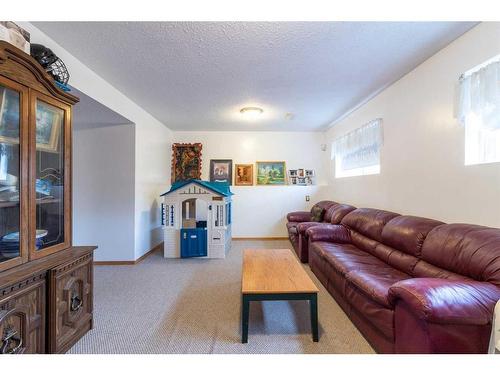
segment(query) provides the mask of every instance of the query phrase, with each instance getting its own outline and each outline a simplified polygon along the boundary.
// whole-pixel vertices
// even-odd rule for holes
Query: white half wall
[[[118,260],[131,261],[135,260],[134,237],[134,200],[135,160],[133,151],[135,139],[135,133],[133,124],[122,124],[120,125],[84,127],[75,126],[73,134],[73,241],[74,245],[98,244],[99,248],[94,257],[96,261],[114,261]]]
[[[455,87],[461,74],[494,56],[500,54],[500,23],[481,23],[456,40],[343,120],[332,127],[326,134],[329,146],[334,138],[379,117],[383,118],[384,136],[385,142],[381,152],[381,173],[377,175],[337,179],[333,177],[334,165],[329,161],[329,188],[324,191],[325,196],[360,207],[373,207],[402,213],[434,218],[448,222],[465,222],[500,227],[500,163],[469,166],[464,166],[464,130],[453,117]]]
[[[316,200],[322,187],[326,183],[327,177],[323,166],[325,161],[324,153],[320,147],[324,140],[324,134],[316,132],[207,132],[174,132],[174,142],[185,143],[201,142],[203,146],[202,153],[202,179],[209,180],[209,171],[210,159],[233,159],[233,177],[235,164],[254,164],[254,177],[255,178],[255,161],[286,161],[286,169],[306,168],[315,170],[318,186],[232,186],[233,196],[233,212],[232,233],[233,237],[286,237],[286,214],[291,211],[308,210]],[[310,195],[310,202],[305,201],[305,195]]]

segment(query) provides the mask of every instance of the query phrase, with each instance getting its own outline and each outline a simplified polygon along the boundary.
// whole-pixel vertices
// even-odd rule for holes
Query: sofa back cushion
[[[345,225],[349,229],[362,235],[367,238],[378,242],[382,242],[382,232],[385,225],[392,219],[400,215],[392,212],[368,208],[359,208],[350,212],[342,219],[341,224]]]
[[[386,245],[410,255],[418,258],[421,256],[421,252],[424,241],[430,231],[436,227],[445,224],[436,220],[419,217],[404,215],[393,218],[385,225],[382,232],[382,242]]]
[[[436,267],[467,277],[480,281],[490,282],[500,287],[500,229],[490,228],[482,226],[466,224],[445,224],[437,227],[431,230],[424,242],[421,256],[422,260]]]
[[[346,215],[350,212],[356,209],[355,207],[350,205],[344,204],[333,204],[326,212],[323,221],[328,223],[335,224],[340,224],[341,221],[344,217]]]

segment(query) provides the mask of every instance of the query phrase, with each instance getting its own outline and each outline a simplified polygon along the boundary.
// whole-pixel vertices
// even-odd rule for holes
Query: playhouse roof
[[[205,188],[210,190],[215,193],[225,197],[233,195],[233,194],[230,190],[229,184],[224,182],[212,182],[195,179],[190,179],[188,180],[175,182],[171,187],[170,190],[162,194],[161,196],[164,196],[174,191],[191,183],[194,183]]]

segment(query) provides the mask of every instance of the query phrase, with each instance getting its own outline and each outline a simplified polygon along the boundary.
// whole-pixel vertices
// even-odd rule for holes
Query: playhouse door
[[[188,229],[181,229],[181,258],[192,257],[202,257],[207,256],[207,228],[190,228]]]

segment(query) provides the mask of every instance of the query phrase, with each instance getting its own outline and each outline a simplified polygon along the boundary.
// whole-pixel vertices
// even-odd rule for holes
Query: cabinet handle
[[[2,345],[0,348],[0,354],[13,354],[17,353],[23,344],[23,339],[18,336],[18,332],[10,327],[7,327],[4,331],[4,336],[2,339]],[[12,348],[11,347],[12,345],[16,345]]]
[[[83,306],[83,302],[81,298],[76,294],[73,294],[71,297],[70,306],[70,310],[73,312],[79,311],[82,307]]]

